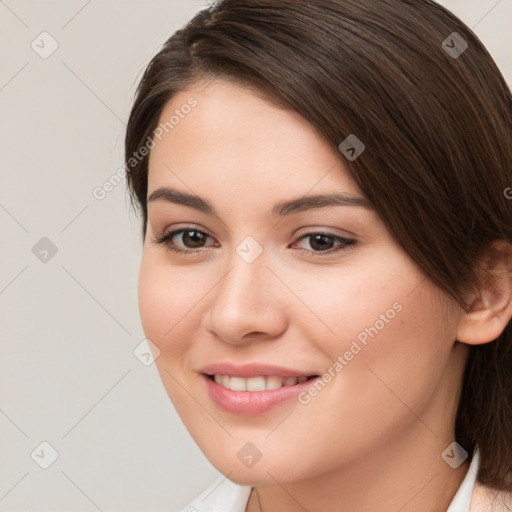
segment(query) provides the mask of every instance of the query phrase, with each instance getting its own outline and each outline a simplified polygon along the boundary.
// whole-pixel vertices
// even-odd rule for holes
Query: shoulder
[[[470,508],[469,512],[512,512],[512,491],[499,491],[486,486],[477,481],[474,486]]]

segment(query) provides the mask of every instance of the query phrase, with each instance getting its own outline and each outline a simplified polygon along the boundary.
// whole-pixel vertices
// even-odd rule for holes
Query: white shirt
[[[453,499],[448,507],[447,512],[469,512],[473,490],[475,485],[479,464],[479,452],[476,448],[471,463],[466,475]]]
[[[232,482],[223,475],[221,475],[204,491],[184,508],[178,512],[245,512],[252,486],[241,486]],[[470,465],[465,477],[450,504],[446,512],[469,512],[470,508],[470,504],[479,464],[479,453],[476,449]]]

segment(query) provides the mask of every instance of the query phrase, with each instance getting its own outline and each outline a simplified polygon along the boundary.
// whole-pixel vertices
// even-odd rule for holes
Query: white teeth
[[[302,383],[306,381],[309,378],[305,376],[298,377],[260,376],[248,378],[236,377],[232,377],[225,375],[214,374],[214,379],[216,383],[228,389],[235,391],[260,391],[277,389],[283,386],[290,386]]]
[[[246,379],[238,377],[231,377],[230,380],[230,389],[234,391],[246,391]]]
[[[246,390],[249,391],[262,391],[266,389],[266,381],[265,377],[254,377],[246,379]]]
[[[266,389],[271,390],[280,388],[283,384],[283,378],[276,376],[268,376],[266,380]]]

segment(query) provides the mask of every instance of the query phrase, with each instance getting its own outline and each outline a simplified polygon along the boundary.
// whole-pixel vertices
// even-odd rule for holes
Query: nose
[[[283,294],[282,285],[271,270],[267,266],[268,262],[265,256],[265,250],[254,262],[248,263],[234,251],[229,261],[226,272],[218,284],[211,292],[208,316],[211,333],[223,341],[235,345],[243,345],[251,341],[272,339],[280,335],[286,330],[287,324],[286,310],[280,298]]]

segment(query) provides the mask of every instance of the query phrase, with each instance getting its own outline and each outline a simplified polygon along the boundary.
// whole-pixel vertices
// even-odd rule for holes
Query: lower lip
[[[218,384],[207,376],[203,374],[201,376],[205,383],[210,398],[218,405],[225,410],[231,413],[245,415],[254,415],[261,414],[269,410],[275,406],[297,396],[298,394],[320,378],[319,377],[308,380],[302,383],[290,386],[283,386],[279,389],[260,391],[234,391],[226,388]]]

